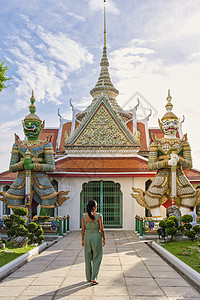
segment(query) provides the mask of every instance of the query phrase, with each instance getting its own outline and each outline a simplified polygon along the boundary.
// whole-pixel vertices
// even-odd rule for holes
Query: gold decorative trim
[[[41,200],[48,200],[58,195],[58,192],[53,192],[52,194],[43,196],[40,196]]]

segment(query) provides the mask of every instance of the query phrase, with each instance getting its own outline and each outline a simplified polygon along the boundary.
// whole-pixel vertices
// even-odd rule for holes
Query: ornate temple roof
[[[85,153],[91,153],[100,151],[101,153],[107,150],[111,153],[118,153],[125,154],[130,153],[135,154],[139,151],[140,145],[139,135],[137,131],[132,132],[126,125],[124,121],[120,118],[118,113],[115,111],[111,105],[111,102],[106,95],[102,93],[92,107],[90,112],[86,115],[82,121],[66,142],[65,149],[67,154],[78,153],[84,152]]]

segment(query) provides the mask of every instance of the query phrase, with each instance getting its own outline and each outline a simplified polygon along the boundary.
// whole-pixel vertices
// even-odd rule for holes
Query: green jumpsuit
[[[100,265],[101,263],[103,250],[102,249],[102,236],[99,230],[99,222],[97,222],[98,218],[102,215],[99,213],[97,213],[96,217],[94,221],[95,222],[87,222],[85,214],[83,214],[84,219],[85,223],[85,231],[84,244],[85,264],[86,277],[87,281],[96,280],[99,272]]]

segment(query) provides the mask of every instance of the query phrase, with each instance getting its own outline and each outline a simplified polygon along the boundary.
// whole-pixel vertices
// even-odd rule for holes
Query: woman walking
[[[87,212],[86,214],[83,214],[82,221],[82,245],[84,248],[85,259],[85,263],[86,279],[94,284],[98,284],[97,278],[102,258],[102,252],[103,254],[102,248],[105,244],[105,235],[103,225],[102,216],[100,213],[96,213],[97,207],[97,202],[94,200],[90,200],[88,203],[86,208]]]

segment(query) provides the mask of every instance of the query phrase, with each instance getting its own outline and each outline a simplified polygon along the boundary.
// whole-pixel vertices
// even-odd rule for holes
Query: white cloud
[[[64,34],[61,33],[57,34],[53,34],[49,32],[47,32],[40,26],[38,26],[37,34],[43,41],[47,46],[48,50],[46,54],[54,59],[58,60],[67,64],[69,68],[69,71],[74,71],[80,68],[82,64],[86,63],[92,63],[93,61],[93,55],[89,53],[87,49],[85,48],[80,44],[68,37]]]
[[[75,106],[76,107],[81,109],[85,109],[86,108],[91,104],[91,99],[93,98],[89,97],[82,97],[82,99],[77,102]]]
[[[68,15],[69,15],[80,21],[81,21],[85,22],[85,18],[83,16],[79,15],[69,12],[68,11]]]
[[[9,121],[8,121],[0,125],[0,130],[7,131],[11,130],[12,128],[12,130],[21,123],[24,118],[22,117],[15,120]]]
[[[1,172],[5,171],[9,169],[9,164],[12,147],[12,145],[14,142],[15,141],[14,132],[18,132],[16,133],[21,137],[19,138],[23,138],[23,130],[21,124],[21,120],[24,119],[24,118],[20,119],[18,119],[8,122],[7,122],[0,127],[1,129],[1,143],[3,146],[4,147],[0,147],[0,166]]]
[[[103,1],[101,0],[89,0],[88,2],[89,6],[92,11],[102,11],[103,3]],[[108,0],[106,4],[106,11],[110,13],[112,13],[116,15],[119,15],[120,13],[119,9],[116,7],[113,1],[114,0]]]
[[[38,101],[50,101],[61,105],[60,97],[62,93],[62,88],[66,86],[66,81],[70,74],[78,70],[87,63],[93,63],[93,55],[89,53],[87,49],[79,43],[73,40],[63,33],[54,34],[46,30],[41,26],[36,26],[31,23],[28,17],[21,15],[21,18],[26,21],[26,24],[29,28],[29,35],[27,39],[19,36],[10,36],[8,44],[8,60],[11,55],[10,62],[17,67],[16,74],[13,78],[16,84],[16,103],[17,110],[28,106],[29,101],[27,98],[33,88]],[[40,42],[33,46],[33,38],[34,34]],[[67,84],[70,88],[70,83]]]

